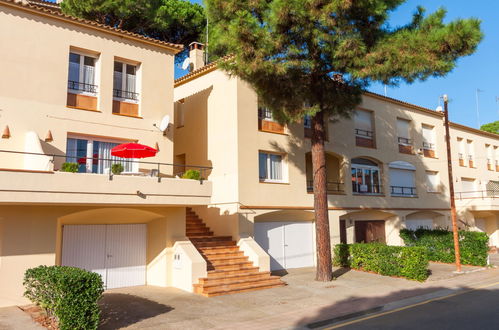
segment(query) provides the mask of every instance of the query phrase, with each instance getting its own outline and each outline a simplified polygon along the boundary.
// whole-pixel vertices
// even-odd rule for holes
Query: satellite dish
[[[442,106],[439,105],[436,109],[437,112],[443,112],[443,110]]]
[[[169,115],[165,115],[161,121],[159,128],[162,132],[165,132],[168,128],[170,121],[170,117]]]
[[[189,57],[188,57],[183,61],[182,65],[182,69],[184,70],[186,70],[190,67],[191,61]]]

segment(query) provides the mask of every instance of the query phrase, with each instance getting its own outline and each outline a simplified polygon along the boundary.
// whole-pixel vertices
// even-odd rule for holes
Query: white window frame
[[[287,169],[286,154],[279,153],[266,151],[262,150],[259,150],[258,155],[258,168],[259,172],[258,176],[260,182],[273,183],[287,183]],[[281,156],[281,179],[273,179],[269,178],[270,176],[271,160],[271,155]],[[266,178],[260,178],[260,154],[266,154]]]
[[[113,63],[113,99],[115,100],[138,104],[140,103],[140,93],[138,92],[139,88],[139,64],[127,62],[119,59],[115,59]],[[114,96],[114,90],[117,89],[114,85],[114,66],[117,62],[122,65],[122,73],[121,86],[120,90],[124,92],[129,92],[137,94],[137,100],[134,99],[123,97]],[[128,65],[135,67],[135,91],[130,91],[126,90],[126,70]]]
[[[84,73],[84,65],[85,57],[94,58],[94,83],[96,91],[94,92],[85,91],[72,89],[68,86],[68,92],[72,94],[77,94],[89,96],[93,96],[94,97],[98,95],[99,89],[99,85],[97,84],[98,78],[98,74],[99,56],[97,55],[71,49],[70,49],[69,53],[68,62],[68,85],[69,83],[69,77],[70,71],[69,73],[70,58],[71,54],[75,54],[80,56],[79,66],[78,83],[84,83],[83,79]]]
[[[380,191],[379,193],[369,192],[362,192],[360,191],[360,187],[358,192],[353,192],[353,194],[364,195],[378,195],[382,194],[383,189],[382,184],[382,178],[381,169],[379,166],[375,166],[356,164],[352,164],[351,166],[351,170],[350,175],[351,177],[353,169],[357,170],[361,170],[362,176],[362,180],[363,184],[361,185],[366,185],[365,182],[365,174],[364,170],[372,170],[370,171],[377,170],[378,172],[378,182],[377,186],[378,186]],[[370,181],[371,188],[375,186],[373,179],[373,176],[371,171],[370,179],[371,177],[371,183]]]

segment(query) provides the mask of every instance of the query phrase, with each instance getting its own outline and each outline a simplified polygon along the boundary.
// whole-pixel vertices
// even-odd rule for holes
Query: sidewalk
[[[283,279],[288,285],[284,287],[238,294],[208,298],[188,293],[177,289],[146,286],[107,290],[102,300],[101,329],[239,329],[296,329],[325,320],[329,320],[354,313],[369,310],[374,311],[382,306],[413,302],[440,295],[446,295],[456,290],[473,288],[499,280],[499,268],[494,268],[461,274],[454,274],[452,265],[432,264],[433,278],[424,283],[377,275],[353,270],[335,269],[336,280],[327,283],[314,281],[315,268],[289,270],[287,274],[283,274]],[[0,309],[0,329],[40,329],[18,307]],[[462,267],[464,271],[476,270],[480,267]]]

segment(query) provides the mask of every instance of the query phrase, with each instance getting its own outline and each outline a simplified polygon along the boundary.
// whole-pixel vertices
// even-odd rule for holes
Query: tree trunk
[[[314,205],[316,224],[316,242],[317,262],[316,281],[331,281],[333,277],[332,272],[332,261],[328,211],[327,191],[326,164],[324,143],[325,141],[325,134],[324,113],[320,110],[312,119],[312,130],[311,147],[313,174]]]

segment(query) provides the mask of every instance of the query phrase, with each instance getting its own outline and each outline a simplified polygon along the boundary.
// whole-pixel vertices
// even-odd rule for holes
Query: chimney
[[[189,58],[191,62],[192,66],[192,71],[200,68],[204,66],[205,65],[204,54],[204,46],[202,43],[196,42],[192,42],[189,46]]]

